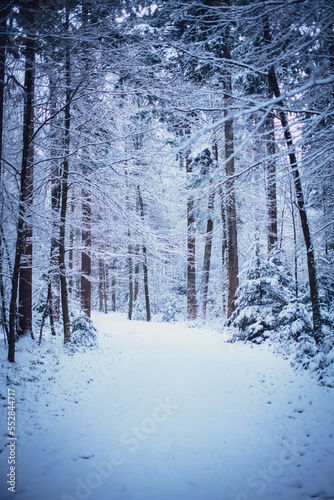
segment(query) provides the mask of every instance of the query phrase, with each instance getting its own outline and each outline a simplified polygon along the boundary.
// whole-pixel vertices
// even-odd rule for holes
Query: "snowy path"
[[[36,372],[35,381],[26,381],[16,387],[17,407],[17,493],[13,496],[4,484],[4,476],[8,471],[8,450],[2,446],[0,456],[2,476],[0,494],[1,499],[34,500],[173,500],[334,499],[334,390],[320,387],[306,374],[296,374],[287,361],[275,356],[265,347],[224,343],[223,337],[208,330],[189,329],[179,324],[129,322],[119,315],[94,315],[94,321],[99,331],[99,350],[71,355],[55,352],[53,367],[41,365],[45,371],[40,374],[40,364],[44,362],[43,351],[32,353],[37,364],[31,364],[32,354],[17,353],[22,366],[18,375],[5,363],[3,372],[14,382],[20,377],[27,378]],[[1,434],[6,436],[6,427],[1,417]]]

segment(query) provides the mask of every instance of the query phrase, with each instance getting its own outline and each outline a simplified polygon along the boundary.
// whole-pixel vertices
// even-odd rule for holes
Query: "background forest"
[[[66,344],[77,329],[88,328],[91,310],[126,312],[129,319],[174,321],[180,319],[221,323],[233,327],[237,338],[259,342],[268,337],[298,341],[307,339],[328,353],[333,344],[334,243],[334,3],[327,0],[196,0],[141,2],[110,0],[3,0],[0,9],[0,237],[1,323],[10,361],[15,361],[15,343],[22,334],[42,339],[43,327],[50,324],[52,334],[62,333]]]

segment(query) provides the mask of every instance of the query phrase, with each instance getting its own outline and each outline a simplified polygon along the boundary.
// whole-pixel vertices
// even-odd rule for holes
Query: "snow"
[[[4,500],[14,498],[5,482],[8,471],[7,386],[16,390],[16,492],[14,496],[16,500],[179,500],[334,499],[334,390],[317,384],[308,372],[295,372],[287,359],[273,353],[269,346],[226,342],[227,334],[206,328],[193,328],[181,323],[127,321],[124,315],[93,313],[93,321],[97,329],[98,347],[73,352],[62,347],[60,338],[46,337],[41,346],[29,339],[18,341],[15,367],[6,361],[6,350],[1,348],[1,432],[3,437],[0,456],[2,475],[0,497]]]

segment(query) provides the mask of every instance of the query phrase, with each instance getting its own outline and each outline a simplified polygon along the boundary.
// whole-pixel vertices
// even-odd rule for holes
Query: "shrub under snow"
[[[97,344],[97,340],[96,329],[93,323],[89,317],[85,314],[81,314],[72,321],[71,338],[70,343],[77,347],[95,347]]]
[[[297,340],[301,335],[310,333],[312,329],[311,318],[305,306],[297,301],[294,295],[292,275],[287,264],[284,260],[282,253],[275,252],[268,258],[261,255],[258,242],[255,249],[255,256],[246,265],[240,274],[240,285],[237,292],[238,298],[236,302],[237,307],[227,324],[237,329],[238,333],[234,336],[234,340],[243,340],[259,343],[269,337],[282,336],[285,340],[292,339]]]

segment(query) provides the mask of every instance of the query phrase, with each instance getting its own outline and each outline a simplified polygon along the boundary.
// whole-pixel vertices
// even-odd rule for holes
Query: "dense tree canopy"
[[[15,361],[15,335],[29,332],[41,339],[45,320],[55,335],[62,329],[65,343],[71,340],[71,326],[81,314],[90,315],[91,308],[127,312],[129,318],[150,320],[152,315],[167,320],[186,317],[190,320],[218,320],[238,326],[246,317],[240,336],[258,340],[269,335],[273,325],[289,322],[300,325],[300,331],[284,328],[297,341],[306,331],[320,345],[332,337],[333,320],[334,212],[334,5],[326,0],[225,0],[162,0],[154,3],[113,0],[6,1],[0,7],[0,138],[1,169],[0,230],[1,322],[9,349],[9,360]],[[290,281],[283,285],[279,278],[283,264]],[[270,297],[271,319],[265,319],[266,295]],[[258,310],[253,323],[246,307]],[[256,297],[250,298],[247,289],[256,286]]]

